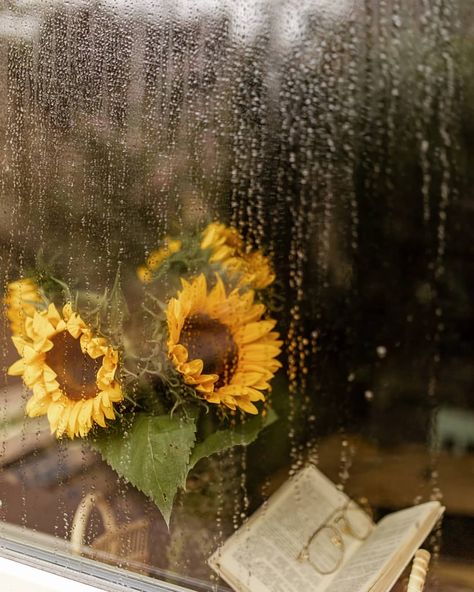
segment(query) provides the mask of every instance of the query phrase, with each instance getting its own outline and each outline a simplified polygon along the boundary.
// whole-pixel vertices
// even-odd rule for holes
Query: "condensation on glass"
[[[22,419],[31,391],[5,371],[17,358],[4,314],[1,333],[2,385],[0,409],[0,512],[3,523],[36,531],[37,545],[79,553],[143,574],[205,590],[221,587],[205,560],[284,481],[307,462],[314,463],[353,497],[365,497],[377,515],[423,501],[439,498],[447,507],[446,516],[429,540],[440,588],[462,582],[474,590],[474,483],[473,272],[474,14],[470,0],[331,0],[295,1],[200,0],[107,2],[49,2],[13,0],[0,8],[0,266],[3,289],[41,263],[69,284],[96,292],[111,291],[120,267],[120,282],[131,307],[139,308],[141,288],[136,271],[164,238],[199,233],[212,220],[237,229],[248,248],[270,256],[276,277],[270,303],[284,346],[270,395],[278,419],[248,447],[232,447],[197,466],[175,501],[169,530],[155,504],[115,472],[84,440],[52,437],[46,417]]]

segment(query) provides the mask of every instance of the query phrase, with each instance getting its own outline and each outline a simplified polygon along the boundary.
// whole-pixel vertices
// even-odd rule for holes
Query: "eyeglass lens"
[[[337,529],[331,526],[325,526],[315,535],[311,541],[307,550],[308,555],[308,559],[321,574],[326,574],[331,573],[337,569],[341,564],[344,552],[344,544],[341,536]]]
[[[364,540],[369,535],[372,528],[372,522],[370,516],[355,503],[349,504],[344,513],[344,520],[346,524],[346,529],[349,534],[360,540]]]

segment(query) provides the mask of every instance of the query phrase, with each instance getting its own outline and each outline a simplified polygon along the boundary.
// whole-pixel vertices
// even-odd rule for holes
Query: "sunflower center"
[[[196,314],[190,317],[185,321],[179,341],[187,348],[190,360],[201,359],[204,365],[203,374],[219,374],[219,380],[215,383],[218,388],[229,381],[235,371],[237,360],[237,348],[229,328],[222,323],[205,315]]]
[[[75,339],[66,331],[60,333],[53,338],[53,348],[47,353],[46,362],[51,369],[57,374],[57,380],[64,395],[74,401],[96,397],[98,391],[96,383],[97,373],[100,367],[101,363],[97,360],[92,359],[88,354],[84,354],[81,349],[79,339]]]

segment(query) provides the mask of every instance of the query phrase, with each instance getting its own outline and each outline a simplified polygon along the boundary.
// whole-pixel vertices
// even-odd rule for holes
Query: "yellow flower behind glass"
[[[73,311],[70,305],[64,306],[61,316],[54,304],[50,304],[47,310],[35,313],[25,321],[25,334],[11,337],[21,358],[9,368],[8,373],[15,376],[22,376],[24,383],[33,393],[26,406],[26,413],[31,417],[47,414],[52,433],[56,433],[57,438],[66,433],[71,438],[87,435],[94,423],[106,428],[105,418],[113,420],[115,416],[113,404],[120,402],[123,398],[122,390],[115,376],[118,364],[118,352],[108,344],[104,338],[94,336],[91,330],[78,314]]]
[[[37,309],[34,303],[41,303],[42,299],[37,284],[29,278],[25,278],[9,283],[7,289],[7,293],[4,300],[6,311],[6,315],[10,323],[11,330],[14,335],[24,335],[25,321],[27,317],[32,317]]]
[[[265,312],[265,305],[254,302],[254,293],[250,290],[242,294],[237,288],[227,293],[222,281],[218,276],[216,285],[209,291],[205,277],[201,274],[191,282],[182,281],[183,287],[176,298],[170,299],[166,312],[169,333],[168,352],[174,366],[181,374],[186,384],[191,385],[207,402],[226,406],[232,410],[240,409],[251,414],[259,413],[253,402],[266,400],[262,392],[270,388],[269,382],[281,365],[277,358],[281,350],[282,343],[277,332],[273,331],[277,321],[262,318]]]
[[[275,276],[269,259],[259,251],[246,252],[244,248],[244,242],[238,231],[232,227],[228,227],[221,223],[210,223],[202,233],[201,248],[211,250],[210,263],[218,263],[231,275],[240,275],[239,286],[249,286],[258,290],[264,289],[274,282]]]
[[[150,283],[153,278],[153,272],[157,270],[164,262],[168,258],[181,250],[182,244],[180,240],[177,240],[166,237],[165,240],[165,246],[159,249],[152,251],[148,257],[146,263],[137,268],[137,275],[142,283]]]

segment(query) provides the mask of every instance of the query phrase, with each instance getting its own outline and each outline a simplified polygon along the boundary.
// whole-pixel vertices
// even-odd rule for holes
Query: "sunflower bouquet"
[[[57,437],[82,438],[99,451],[113,469],[154,501],[168,524],[176,492],[185,488],[187,475],[201,459],[234,446],[250,444],[263,428],[277,419],[270,402],[271,381],[281,365],[278,359],[282,345],[271,311],[272,293],[275,277],[269,257],[259,250],[249,248],[238,230],[215,221],[198,234],[167,238],[136,271],[138,289],[134,289],[135,298],[125,298],[118,272],[112,290],[100,294],[67,285],[50,271],[40,268],[8,285],[4,308],[11,327],[13,343],[20,357],[8,370],[9,375],[20,376],[31,394],[26,405],[26,414],[31,417],[46,415],[52,431]]]

